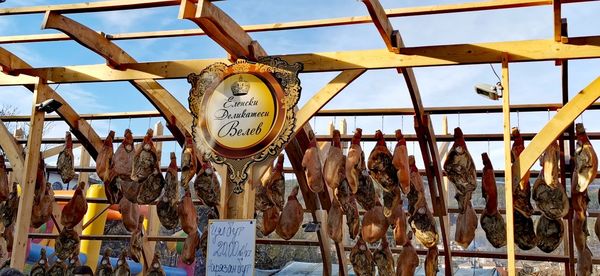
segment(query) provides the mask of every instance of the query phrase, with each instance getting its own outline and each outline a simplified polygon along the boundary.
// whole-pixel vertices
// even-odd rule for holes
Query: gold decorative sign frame
[[[190,74],[187,79],[191,86],[188,99],[190,110],[193,116],[192,134],[197,149],[202,153],[204,158],[218,164],[225,164],[228,168],[228,179],[234,183],[234,193],[244,192],[242,186],[249,177],[248,173],[254,163],[261,162],[271,156],[276,156],[281,152],[292,136],[296,121],[296,115],[294,110],[300,98],[301,88],[298,74],[304,67],[299,63],[289,64],[280,58],[264,57],[255,62],[239,60],[229,66],[224,63],[215,63],[201,71],[200,74]],[[206,111],[211,102],[211,98],[217,88],[230,78],[240,76],[250,74],[260,80],[269,89],[272,100],[275,105],[273,109],[275,114],[270,128],[261,140],[251,145],[241,148],[234,145],[228,145],[214,137],[209,128],[210,118]],[[239,90],[248,90],[247,84],[236,84],[236,87],[231,86],[231,91],[235,97]]]

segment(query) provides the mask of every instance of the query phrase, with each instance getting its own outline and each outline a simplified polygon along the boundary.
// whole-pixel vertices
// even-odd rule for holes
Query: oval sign
[[[219,83],[209,99],[206,109],[207,129],[216,142],[221,146],[233,150],[244,150],[252,147],[258,144],[266,138],[274,124],[277,113],[276,108],[277,100],[265,82],[260,79],[256,76],[251,74],[236,74],[228,77]]]

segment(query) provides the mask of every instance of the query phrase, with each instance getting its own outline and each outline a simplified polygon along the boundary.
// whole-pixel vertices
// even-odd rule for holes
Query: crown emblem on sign
[[[240,76],[238,80],[234,82],[231,86],[231,90],[234,96],[239,96],[246,95],[249,91],[250,87],[250,83],[248,81],[244,80],[242,76]]]

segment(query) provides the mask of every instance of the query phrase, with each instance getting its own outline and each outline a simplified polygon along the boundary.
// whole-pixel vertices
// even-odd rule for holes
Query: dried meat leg
[[[142,246],[143,226],[144,217],[139,215],[138,227],[133,231],[131,235],[130,242],[129,254],[131,258],[134,262],[140,263],[142,259],[143,250]]]
[[[330,238],[336,242],[341,242],[343,234],[342,230],[343,220],[343,212],[341,208],[338,200],[334,198],[331,205],[329,212],[328,210],[327,232]]]
[[[194,189],[198,197],[204,201],[206,205],[213,207],[218,207],[220,200],[220,185],[216,174],[214,169],[209,162],[204,162],[201,167],[200,171],[198,173],[194,182]]]
[[[178,171],[175,153],[171,151],[170,158],[171,162],[170,163],[165,176],[165,189],[164,193],[157,204],[157,213],[160,223],[167,229],[173,229],[177,227],[179,223],[177,205],[177,201],[179,194],[179,184],[177,176],[177,171]]]
[[[6,168],[4,156],[0,154],[0,202],[3,202],[8,200],[10,191],[9,193],[10,188],[9,184],[8,175]]]
[[[542,171],[536,180],[534,184],[532,196],[535,201],[537,206],[547,218],[555,220],[557,219],[561,219],[566,216],[569,210],[569,203],[567,195],[559,180],[558,172],[559,173],[558,163],[560,154],[560,149],[557,142],[555,141],[550,144],[543,155],[540,159],[542,167]]]
[[[291,239],[296,233],[299,229],[302,223],[303,219],[303,208],[297,199],[297,195],[299,190],[299,186],[295,186],[292,191],[288,198],[286,205],[285,205],[279,218],[279,222],[276,229],[277,234],[284,239],[287,240]]]
[[[114,276],[130,276],[131,274],[129,266],[126,260],[127,254],[127,250],[122,250],[121,253],[117,262],[117,265],[114,271]]]
[[[397,171],[393,164],[393,156],[387,147],[383,133],[379,130],[377,130],[375,136],[377,141],[376,145],[370,153],[367,164],[371,177],[380,184],[383,189],[389,192],[394,190],[394,188],[399,186],[398,181]]]
[[[316,193],[323,191],[325,185],[324,180],[322,167],[319,150],[317,147],[316,137],[315,139],[314,134],[312,131],[309,133],[310,141],[309,148],[305,152],[302,162],[302,166],[304,170],[306,177],[308,186],[310,190]]]
[[[575,152],[575,173],[577,174],[576,191],[581,192],[585,191],[590,183],[595,179],[598,168],[598,158],[586,133],[583,124],[580,123],[576,124],[577,144]]]
[[[60,259],[57,259],[53,265],[50,268],[47,273],[47,276],[62,276],[66,274],[67,267],[65,263]]]
[[[393,164],[397,171],[397,176],[399,184],[401,189],[404,194],[408,194],[410,190],[410,170],[409,166],[408,153],[405,139],[400,129],[397,129],[395,135],[397,140],[397,144],[394,150],[393,157]]]
[[[487,153],[482,153],[482,158],[484,165],[482,181],[482,196],[486,201],[486,206],[480,218],[480,223],[486,234],[486,237],[490,244],[496,248],[502,247],[506,245],[506,228],[504,219],[498,211],[497,187],[493,167]]]
[[[184,148],[181,157],[181,184],[186,190],[189,186],[189,183],[196,173],[198,169],[198,161],[196,156],[195,147],[193,143],[192,137],[188,134],[186,134]]]
[[[197,231],[197,216],[196,209],[193,204],[191,197],[190,190],[186,191],[184,196],[179,203],[178,208],[178,212],[181,226],[184,232],[188,234],[192,233]]]
[[[129,201],[133,202],[137,201],[137,196],[139,192],[139,184],[131,179],[131,175],[133,168],[133,162],[135,155],[133,136],[131,130],[126,129],[124,133],[124,138],[123,140],[117,149],[113,157],[113,165],[116,176],[115,181],[115,185],[120,191],[120,193],[113,190],[111,195],[112,199],[119,203],[121,196],[125,196]]]
[[[416,250],[413,246],[411,242],[412,238],[412,232],[409,232],[407,242],[403,246],[403,248],[398,258],[397,262],[396,275],[399,276],[411,276],[415,275],[415,271],[419,264],[419,259]]]
[[[46,250],[43,246],[40,251],[40,258],[33,267],[30,272],[30,276],[46,276],[47,272],[49,268],[48,264],[48,260],[46,254]]]
[[[380,247],[375,250],[372,255],[378,271],[380,275],[394,275],[395,273],[394,263],[394,259],[389,247],[389,243],[385,235],[381,242]]]
[[[280,154],[272,171],[269,178],[266,186],[269,190],[271,195],[272,200],[279,209],[283,209],[284,207],[285,183],[285,179],[283,171],[284,155]]]
[[[549,253],[553,252],[560,244],[562,240],[564,231],[564,227],[561,219],[550,219],[543,215],[541,215],[537,222],[536,230],[538,241],[537,247],[544,252]]]
[[[66,132],[64,149],[59,153],[57,161],[57,168],[59,173],[61,177],[62,182],[67,184],[74,178],[75,174],[74,166],[73,145],[71,134],[69,131]]]
[[[160,258],[157,252],[155,252],[155,254],[151,264],[147,273],[148,276],[166,276],[166,275],[160,263]]]
[[[369,243],[373,243],[381,239],[386,235],[388,227],[389,227],[387,218],[383,215],[383,209],[379,202],[377,202],[375,207],[368,211],[363,215],[361,236],[365,241]]]
[[[425,261],[425,275],[428,276],[435,276],[439,270],[438,265],[438,260],[439,252],[437,246],[435,246],[430,248],[429,247]]]
[[[56,239],[55,250],[56,256],[61,259],[66,259],[74,254],[76,254],[79,252],[80,244],[80,239],[78,233],[72,229],[64,227],[63,228]]]
[[[344,158],[343,152],[341,148],[340,134],[339,130],[334,130],[331,143],[331,146],[327,154],[323,167],[323,174],[325,181],[326,185],[332,189],[336,189],[340,184],[343,178],[345,178],[345,164],[346,162]]]
[[[467,148],[461,128],[454,128],[454,143],[449,151],[443,166],[447,174],[449,181],[453,183],[456,189],[456,193],[455,197],[458,202],[459,210],[461,214],[465,213],[465,209],[463,209],[469,205],[463,201],[470,200],[471,194],[476,188],[477,183],[475,166],[472,158]]]
[[[367,276],[374,275],[375,271],[375,267],[372,254],[364,240],[360,235],[355,245],[352,249],[350,255],[350,261],[353,267],[354,272],[357,276],[361,276],[363,275]]]
[[[360,145],[360,141],[362,134],[362,129],[357,128],[355,132],[351,141],[351,144],[348,150],[345,166],[345,175],[349,185],[353,194],[356,194],[360,183],[359,177],[366,168],[364,157],[364,153]]]
[[[85,182],[80,182],[75,191],[72,197],[67,204],[63,207],[61,217],[61,224],[65,227],[71,229],[80,223],[86,213],[88,208],[86,199],[83,191],[85,188]]]
[[[105,183],[111,183],[114,176],[112,160],[114,152],[113,151],[113,143],[115,132],[111,130],[106,138],[103,142],[102,149],[98,153],[96,160],[96,171],[99,178]]]
[[[190,233],[184,242],[182,251],[181,256],[182,261],[186,264],[190,265],[191,264],[195,261],[195,254],[200,244],[200,235],[198,231],[194,232]]]
[[[113,274],[113,268],[110,262],[110,254],[112,250],[110,248],[106,248],[104,252],[99,266],[97,267],[95,275],[98,276],[112,276]]]

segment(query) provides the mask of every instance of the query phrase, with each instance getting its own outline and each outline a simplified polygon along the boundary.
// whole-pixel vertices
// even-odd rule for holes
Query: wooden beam
[[[354,69],[380,69],[404,67],[442,66],[449,65],[493,63],[501,60],[501,54],[506,51],[511,57],[511,62],[521,62],[563,59],[577,59],[596,58],[600,57],[600,36],[569,38],[569,44],[556,42],[552,39],[548,40],[537,40],[502,42],[411,47],[401,48],[401,54],[390,53],[387,49],[373,50],[362,50],[301,54],[294,54],[278,56],[289,63],[300,62],[304,64],[303,72],[315,72],[336,71]],[[195,73],[216,62],[223,62],[228,63],[227,59],[205,59],[197,60],[162,61],[154,62],[123,64],[128,69],[121,71],[109,68],[103,64],[25,69],[18,69],[13,71],[31,76],[9,76],[0,74],[0,86],[35,84],[33,76],[45,77],[49,82],[60,83],[113,81],[153,79],[170,79],[185,78],[191,73]]]
[[[134,0],[122,1],[118,0],[116,1],[108,1],[90,2],[69,4],[47,5],[38,6],[20,7],[4,8],[0,9],[0,15],[14,15],[25,14],[44,13],[47,11],[56,11],[62,13],[98,12],[115,10],[138,9],[179,5],[179,0]]]
[[[37,110],[36,105],[47,99],[48,87],[41,78],[35,88],[33,99],[27,150],[21,182],[21,194],[19,202],[17,217],[14,230],[14,240],[10,267],[23,271],[26,259],[26,249],[33,205],[34,192],[38,165],[40,161],[40,149],[43,126],[44,126],[44,111]]]
[[[216,42],[230,54],[233,60],[240,58],[255,60],[262,56],[266,56],[264,49],[245,32],[242,27],[224,12],[209,1],[207,0],[198,0],[197,6],[190,0],[181,0],[179,19],[188,19],[195,23],[212,39]]]
[[[80,44],[95,52],[106,59],[108,65],[114,68],[119,68],[121,64],[131,62],[132,58],[124,51],[115,45],[102,34],[99,34],[86,26],[82,25],[71,19],[53,11],[46,11],[42,25],[42,29],[55,29],[63,32]]]
[[[562,38],[562,25],[561,4],[561,0],[552,0],[553,6],[553,26],[554,40],[557,42],[561,42]]]
[[[512,170],[505,170],[505,198],[506,218],[507,244],[508,274],[512,276],[515,275],[515,254],[514,231],[512,183],[519,183],[517,182],[511,182]],[[511,168],[511,162],[511,141],[510,104],[509,76],[508,65],[508,54],[502,57],[502,87],[505,89],[502,91],[503,107],[503,123],[505,168]]]
[[[542,6],[552,5],[552,0],[501,0],[499,1],[489,1],[427,6],[386,9],[387,17],[400,17],[477,11]],[[249,25],[241,26],[245,32],[258,32],[336,26],[371,23],[371,16],[353,16],[349,17],[332,18],[312,20]],[[49,10],[58,12],[63,14],[75,12],[88,12],[108,10],[112,8],[116,9],[135,8],[136,2],[129,1],[130,6],[123,6],[123,2],[110,1],[108,2],[100,2],[47,6],[0,9],[0,15],[32,13],[44,13]],[[171,30],[113,34],[107,34],[107,38],[113,40],[159,38],[205,35],[204,31],[196,29],[186,29],[182,30]],[[67,36],[62,34],[37,34],[0,37],[0,43],[13,43],[58,41],[71,39]],[[179,1],[167,1],[155,0],[158,7],[162,4],[171,5],[179,5]],[[575,1],[561,1],[565,4],[592,1],[594,0],[577,0]],[[115,3],[114,7],[105,4],[107,3]]]
[[[384,9],[379,0],[361,0],[366,6],[370,16],[373,22],[381,36],[388,50],[392,52],[397,52],[398,46],[394,40],[393,30],[393,26],[388,18]]]
[[[365,72],[367,70],[359,69],[354,70],[349,70],[343,71],[310,98],[307,102],[296,114],[296,125],[294,131],[295,132],[302,128],[309,121],[311,117],[353,81]]]
[[[46,14],[46,22],[44,26],[55,28],[74,38],[79,43],[95,52],[105,58],[109,63],[122,68],[126,68],[125,63],[137,63],[136,60],[125,52],[115,44],[109,41],[101,34],[94,31],[78,22],[50,12]],[[191,134],[192,116],[178,100],[156,81],[148,79],[143,79],[139,80],[131,80],[130,83],[144,95],[157,109],[167,121],[167,126],[176,138],[179,143],[183,144],[186,132]],[[129,70],[125,70],[121,72],[126,72]]]
[[[0,48],[0,69],[1,69],[3,73],[10,75],[18,75],[18,73],[14,73],[14,70],[19,69],[30,68],[30,66],[20,59],[8,51],[2,48]]]

